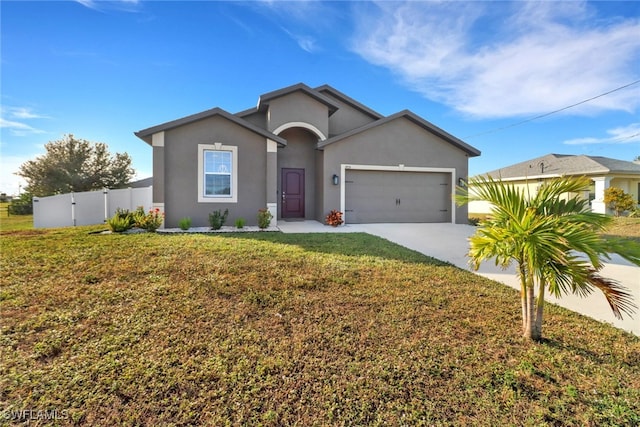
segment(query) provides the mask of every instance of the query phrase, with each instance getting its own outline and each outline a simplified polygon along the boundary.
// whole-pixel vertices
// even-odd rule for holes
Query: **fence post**
[[[106,223],[109,217],[109,197],[108,199],[109,192],[107,188],[103,188],[104,202],[104,222]]]
[[[71,217],[73,226],[76,226],[75,205],[76,205],[74,194],[75,193],[71,192]]]

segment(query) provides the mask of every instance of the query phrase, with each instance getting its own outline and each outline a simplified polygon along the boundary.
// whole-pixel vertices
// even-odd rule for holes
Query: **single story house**
[[[193,226],[207,226],[209,212],[229,209],[229,222],[241,217],[250,225],[256,224],[257,210],[267,208],[273,215],[272,225],[279,220],[323,219],[332,209],[344,212],[345,223],[408,222],[467,223],[467,208],[455,206],[453,195],[459,180],[468,178],[468,158],[480,155],[478,150],[407,109],[386,117],[328,85],[313,88],[301,83],[261,95],[256,107],[233,114],[218,107],[145,129],[134,133],[153,148],[153,205],[165,212],[165,227],[176,227],[182,217],[191,217]]]
[[[609,213],[604,202],[604,193],[607,188],[616,187],[632,195],[640,204],[640,163],[620,160],[599,156],[548,154],[547,155],[488,172],[483,175],[511,183],[533,195],[541,183],[551,178],[563,176],[586,176],[591,178],[592,184],[581,196],[590,200],[592,211],[599,213]],[[482,202],[470,202],[469,207],[470,214],[485,214],[490,212],[490,206]]]

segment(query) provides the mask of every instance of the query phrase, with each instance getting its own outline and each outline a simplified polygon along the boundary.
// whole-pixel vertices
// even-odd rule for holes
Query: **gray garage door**
[[[386,223],[421,222],[451,222],[451,175],[447,173],[347,170],[345,182],[345,222],[350,223]]]

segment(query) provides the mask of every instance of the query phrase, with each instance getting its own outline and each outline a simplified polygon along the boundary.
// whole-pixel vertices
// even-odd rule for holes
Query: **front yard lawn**
[[[1,265],[0,423],[8,423],[19,411],[58,410],[58,421],[32,420],[31,425],[233,425],[515,425],[631,426],[640,424],[640,338],[553,305],[546,308],[543,343],[530,343],[520,338],[520,306],[517,291],[366,234],[309,234],[251,233],[219,235],[100,235],[87,233],[104,227],[80,227],[68,229],[2,231]]]

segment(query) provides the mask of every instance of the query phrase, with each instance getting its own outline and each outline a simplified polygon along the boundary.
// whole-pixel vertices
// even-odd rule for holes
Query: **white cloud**
[[[339,10],[333,5],[329,5],[325,2],[310,0],[290,1],[268,0],[261,0],[257,2],[238,2],[243,5],[264,14],[279,26],[281,30],[297,43],[300,48],[311,54],[320,50],[319,41],[329,33],[336,31],[336,26],[341,26],[343,17]]]
[[[3,116],[6,115],[10,119],[5,119],[4,117],[0,117],[0,128],[7,129],[14,136],[23,136],[46,133],[44,131],[23,122],[26,120],[41,119],[49,117],[35,113],[32,109],[23,107],[3,107],[1,111]]]
[[[106,9],[115,9],[129,11],[136,11],[141,2],[139,0],[75,0],[78,3],[84,6],[93,10],[100,11]]]
[[[96,9],[97,8],[94,0],[76,0],[76,2],[84,6],[92,9]]]
[[[629,125],[608,130],[606,134],[610,135],[606,137],[592,137],[578,138],[564,141],[563,143],[569,145],[601,144],[621,144],[640,143],[640,123],[633,123]]]
[[[6,110],[8,114],[11,118],[20,119],[29,119],[50,118],[47,116],[41,115],[33,112],[33,110],[29,108],[23,107],[7,107]]]
[[[296,34],[290,31],[283,27],[281,27],[284,32],[297,43],[299,47],[307,52],[312,53],[318,49],[316,41],[313,37],[305,35],[300,34]]]
[[[506,117],[545,113],[579,102],[637,80],[637,64],[640,59],[640,18],[629,18],[606,22],[593,18],[593,10],[582,2],[528,2],[500,3],[500,9],[494,3],[474,2],[381,2],[373,13],[366,11],[357,23],[353,49],[366,60],[394,71],[412,88],[428,98],[442,102],[460,111],[476,117]],[[604,110],[634,111],[640,104],[640,96],[632,90],[622,90],[567,111],[576,114],[589,114]]]
[[[38,129],[32,127],[26,124],[19,122],[7,120],[3,118],[0,118],[0,128],[5,128],[9,130],[13,136],[24,136],[28,135],[45,133],[45,131]]]

